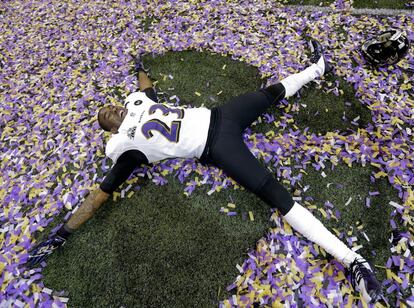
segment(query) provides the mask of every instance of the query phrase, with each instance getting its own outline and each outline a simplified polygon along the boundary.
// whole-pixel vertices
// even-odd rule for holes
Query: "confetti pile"
[[[108,103],[119,103],[118,92],[128,94],[136,88],[137,82],[131,71],[130,53],[144,52],[159,55],[168,51],[195,50],[221,54],[257,67],[262,77],[272,83],[304,68],[306,61],[306,36],[311,36],[328,46],[328,57],[336,63],[335,73],[353,86],[361,103],[372,111],[372,124],[347,135],[333,131],[321,136],[297,129],[289,110],[292,106],[287,102],[284,116],[277,120],[269,114],[264,120],[275,123],[275,131],[258,135],[247,129],[244,139],[255,155],[277,169],[277,175],[287,185],[295,185],[302,175],[292,176],[291,165],[312,166],[318,170],[325,168],[324,163],[374,166],[377,170],[372,179],[387,178],[399,193],[400,201],[391,203],[395,210],[390,218],[391,227],[397,231],[396,220],[409,231],[397,233],[392,242],[392,256],[384,266],[387,272],[386,296],[394,295],[393,306],[414,304],[413,288],[414,262],[411,250],[413,246],[414,178],[414,117],[413,82],[414,56],[412,48],[407,57],[397,65],[375,71],[367,69],[356,51],[359,45],[367,36],[392,27],[405,29],[410,39],[414,41],[414,16],[377,17],[353,16],[346,11],[352,6],[350,1],[339,0],[332,5],[335,13],[301,12],[286,8],[276,1],[149,1],[111,1],[95,0],[63,1],[51,0],[29,1],[6,0],[0,6],[0,100],[1,104],[0,171],[0,305],[14,303],[18,308],[26,305],[65,306],[68,299],[43,286],[41,268],[28,271],[24,265],[29,251],[36,244],[33,238],[34,232],[41,231],[63,210],[75,210],[88,192],[97,187],[111,163],[104,156],[105,135],[100,132],[95,116],[99,107]],[[262,239],[239,269],[240,274],[228,290],[235,290],[234,295],[222,302],[222,306],[241,306],[254,303],[265,304],[289,303],[308,306],[335,305],[361,305],[360,299],[353,297],[351,287],[339,262],[315,259],[321,251],[294,232],[279,216],[274,214],[275,229]],[[211,193],[238,185],[218,169],[202,166],[193,160],[173,159],[138,171],[138,175],[146,175],[159,185],[166,184],[165,175],[175,175],[185,186],[185,193],[189,194],[200,185],[209,185]],[[128,197],[138,187],[133,176],[113,199]],[[322,84],[323,90],[342,95],[337,84]]]

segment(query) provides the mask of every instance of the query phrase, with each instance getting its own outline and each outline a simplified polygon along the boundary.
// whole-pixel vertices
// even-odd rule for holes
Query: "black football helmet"
[[[371,64],[375,66],[385,66],[394,64],[401,60],[405,56],[408,51],[410,46],[408,38],[401,31],[392,29],[381,33],[377,36],[364,42],[361,48],[361,52],[366,61]]]

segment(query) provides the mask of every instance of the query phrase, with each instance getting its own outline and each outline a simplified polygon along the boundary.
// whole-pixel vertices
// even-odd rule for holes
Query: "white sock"
[[[320,58],[316,64],[321,70],[322,70],[320,75],[319,77],[323,75],[325,71],[325,61],[323,57],[320,57]]]
[[[359,255],[346,246],[346,245],[333,234],[315,217],[306,208],[302,207],[299,203],[295,202],[294,205],[288,213],[284,217],[289,224],[297,231],[304,235],[309,240],[317,244],[323,248],[346,266],[349,267],[353,260]]]
[[[303,86],[314,79],[323,75],[325,67],[323,58],[321,57],[317,64],[313,64],[302,71],[298,73],[291,75],[284,79],[280,81],[283,85],[285,89],[286,94],[285,95],[285,99],[293,95]]]

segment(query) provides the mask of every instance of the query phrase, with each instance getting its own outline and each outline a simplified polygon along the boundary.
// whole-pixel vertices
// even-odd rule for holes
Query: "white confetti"
[[[243,273],[244,271],[242,267],[238,264],[236,264],[236,268],[238,269],[240,273]]]
[[[398,209],[403,209],[403,206],[402,206],[397,203],[393,201],[390,201],[389,204],[394,207]]]
[[[351,248],[351,250],[355,252],[361,249],[362,247],[363,249],[363,245],[358,245]]]
[[[211,189],[211,190],[207,192],[207,195],[210,195],[214,193],[215,191],[215,189]]]
[[[370,242],[370,240],[366,234],[367,233],[363,232],[362,233],[368,242]]]
[[[64,303],[67,303],[69,300],[69,298],[61,297],[59,297],[59,300]]]
[[[234,295],[232,296],[233,302],[233,303],[236,307],[238,304],[236,295]]]
[[[51,295],[53,291],[50,289],[45,287],[41,290],[44,292],[50,295]]]

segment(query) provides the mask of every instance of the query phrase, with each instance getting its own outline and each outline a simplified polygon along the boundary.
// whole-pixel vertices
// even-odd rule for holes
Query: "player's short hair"
[[[98,117],[97,115],[98,122],[100,126],[103,130],[108,132],[110,131],[110,127],[109,127],[106,122],[105,124],[102,120],[102,112],[104,107],[102,107],[98,112]]]

